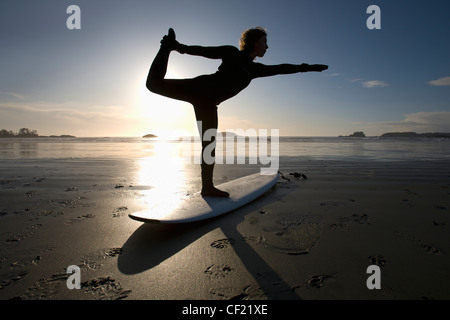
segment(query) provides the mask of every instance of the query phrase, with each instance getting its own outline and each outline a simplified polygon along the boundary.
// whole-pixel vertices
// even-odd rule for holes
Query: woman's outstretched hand
[[[309,65],[308,67],[308,71],[313,71],[320,72],[328,69],[328,66],[326,65],[319,64],[315,64],[313,65]]]
[[[328,69],[328,67],[327,65],[317,64],[311,65],[304,63],[296,67],[298,68],[298,72],[312,72],[310,71],[320,72]]]

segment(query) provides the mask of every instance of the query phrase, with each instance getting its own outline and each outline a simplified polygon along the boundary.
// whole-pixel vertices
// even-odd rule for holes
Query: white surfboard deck
[[[155,223],[185,223],[203,220],[218,216],[232,211],[241,207],[258,198],[275,185],[279,178],[279,174],[269,175],[263,175],[258,173],[247,176],[221,184],[217,188],[230,193],[230,198],[210,197],[203,197],[199,192],[181,199],[180,204],[176,209],[168,211],[163,208],[153,208],[129,214],[129,217],[137,221]]]

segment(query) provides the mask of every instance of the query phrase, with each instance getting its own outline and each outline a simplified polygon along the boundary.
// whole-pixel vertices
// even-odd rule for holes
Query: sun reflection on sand
[[[144,152],[151,155],[139,159],[139,168],[137,174],[137,181],[139,185],[149,187],[140,191],[145,207],[157,209],[158,213],[167,213],[177,208],[182,200],[186,195],[186,182],[185,165],[183,160],[177,152],[178,145],[174,143],[157,142],[147,145]]]

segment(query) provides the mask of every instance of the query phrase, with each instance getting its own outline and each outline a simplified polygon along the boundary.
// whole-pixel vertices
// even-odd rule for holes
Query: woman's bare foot
[[[212,188],[203,188],[201,194],[202,196],[213,197],[223,197],[225,198],[230,196],[229,193],[218,189],[214,187],[210,187]]]
[[[168,31],[168,35],[165,35],[161,41],[161,44],[165,47],[170,50],[175,50],[177,49],[179,45],[178,41],[176,41],[176,36],[174,31],[171,27]]]

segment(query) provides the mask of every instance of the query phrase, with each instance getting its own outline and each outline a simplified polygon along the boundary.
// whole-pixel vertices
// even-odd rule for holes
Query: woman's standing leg
[[[214,105],[198,105],[197,103],[194,107],[196,117],[199,129],[199,133],[202,141],[201,166],[202,188],[201,194],[204,196],[225,197],[229,197],[229,193],[215,188],[213,184],[213,174],[215,162],[215,149],[218,120],[217,107]]]

